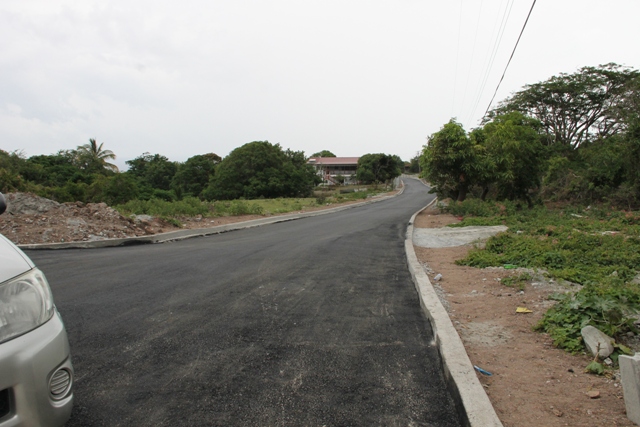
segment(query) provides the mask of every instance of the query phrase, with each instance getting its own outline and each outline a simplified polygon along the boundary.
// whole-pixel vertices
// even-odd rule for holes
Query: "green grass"
[[[520,267],[545,269],[550,277],[583,285],[575,294],[557,296],[558,303],[547,312],[537,328],[550,333],[556,345],[571,351],[581,350],[580,328],[590,324],[613,336],[634,329],[632,315],[640,311],[640,285],[631,282],[639,274],[640,264],[640,213],[619,211],[603,208],[566,207],[561,209],[547,209],[541,206],[533,209],[519,209],[516,205],[505,203],[488,203],[482,204],[477,201],[453,203],[447,210],[464,218],[457,226],[506,224],[509,230],[489,239],[484,248],[477,248],[469,252],[468,256],[456,263],[480,268],[510,264]],[[520,279],[513,279],[515,285]]]
[[[141,214],[150,215],[167,219],[189,216],[217,217],[224,216],[253,215],[271,215],[299,211],[310,208],[364,199],[372,195],[380,194],[381,190],[357,187],[359,191],[342,192],[337,190],[317,192],[316,197],[304,198],[286,198],[206,202],[194,197],[186,197],[179,201],[168,201],[160,199],[140,200],[132,200],[124,204],[113,206],[123,215]]]

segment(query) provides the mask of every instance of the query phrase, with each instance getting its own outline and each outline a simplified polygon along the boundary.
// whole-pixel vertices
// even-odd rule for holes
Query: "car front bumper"
[[[67,334],[59,314],[56,310],[54,316],[47,322],[34,330],[0,345],[0,427],[29,427],[33,426],[56,427],[63,426],[70,416],[73,403],[73,371]]]

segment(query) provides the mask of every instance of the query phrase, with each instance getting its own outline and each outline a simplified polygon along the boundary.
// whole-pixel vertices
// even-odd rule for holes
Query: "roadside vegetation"
[[[550,334],[557,346],[572,352],[584,350],[580,330],[590,324],[616,339],[628,332],[638,333],[635,324],[640,308],[640,132],[640,72],[613,63],[596,67],[584,67],[572,74],[561,74],[542,82],[525,86],[489,113],[480,127],[469,132],[453,119],[430,137],[419,158],[422,175],[441,199],[453,199],[444,209],[464,219],[456,226],[477,225],[508,225],[508,231],[489,239],[484,247],[475,249],[457,263],[481,268],[492,266],[521,267],[544,275],[567,286],[566,292],[552,296],[558,302],[546,312],[537,328]],[[503,284],[521,288],[533,279],[531,273],[524,272],[507,279]],[[613,358],[627,350],[621,345],[617,345]]]
[[[551,209],[540,206],[533,209],[520,209],[512,202],[485,202],[481,204],[471,199],[464,202],[455,202],[444,209],[465,219],[455,226],[504,224],[509,227],[508,231],[491,238],[483,248],[472,249],[465,259],[457,260],[458,264],[481,268],[505,265],[532,269],[565,285],[567,292],[552,296],[559,302],[545,314],[537,328],[549,333],[557,346],[574,352],[583,350],[580,331],[584,326],[591,325],[614,337],[618,337],[627,332],[637,332],[634,324],[640,305],[640,212],[628,212],[599,208],[578,208],[573,206]],[[504,280],[506,286],[519,286],[534,279],[530,274],[524,273]]]
[[[283,213],[309,207],[365,198],[372,193],[389,187],[395,177],[401,174],[404,164],[399,157],[383,154],[367,154],[362,157],[357,172],[361,186],[334,186],[327,188],[317,187],[321,180],[303,152],[284,149],[278,144],[272,144],[267,141],[254,141],[237,148],[224,158],[212,153],[192,156],[184,162],[173,162],[163,155],[146,153],[126,162],[128,170],[121,172],[112,162],[117,156],[94,139],[90,139],[88,144],[79,146],[74,150],[62,150],[50,155],[38,155],[27,158],[19,152],[8,153],[0,149],[0,192],[28,192],[60,202],[104,203],[115,207],[123,213],[148,214],[168,219],[178,216],[212,216]],[[315,154],[336,157],[331,152],[324,150]]]
[[[272,215],[304,210],[329,205],[365,199],[391,189],[378,186],[358,186],[352,189],[336,188],[313,191],[317,197],[297,198],[283,198],[265,199],[210,201],[202,200],[191,196],[185,197],[181,200],[166,200],[155,198],[144,200],[135,199],[122,204],[115,205],[114,208],[124,215],[141,214],[155,216],[168,220],[183,217],[214,217],[248,215]]]

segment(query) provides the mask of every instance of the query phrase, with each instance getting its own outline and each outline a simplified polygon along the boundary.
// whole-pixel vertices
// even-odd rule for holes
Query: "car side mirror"
[[[0,214],[4,213],[5,212],[7,207],[6,200],[3,194],[1,192],[0,194]]]

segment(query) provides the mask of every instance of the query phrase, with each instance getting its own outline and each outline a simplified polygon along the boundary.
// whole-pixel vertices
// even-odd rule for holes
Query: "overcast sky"
[[[379,152],[395,154],[408,161],[425,145],[426,139],[454,116],[469,130],[477,126],[488,105],[531,6],[531,0],[253,0],[164,1],[152,0],[1,0],[0,11],[0,150],[21,150],[28,156],[75,148],[94,138],[116,153],[118,167],[145,152],[162,154],[177,162],[209,151],[225,157],[234,148],[255,140],[266,140],[308,154],[327,149],[342,157]],[[571,73],[583,66],[614,62],[640,69],[639,26],[640,0],[539,0],[536,5],[495,103],[529,83],[539,82],[561,72]],[[502,22],[506,23],[499,47],[495,47]],[[487,68],[495,48],[494,67]]]

